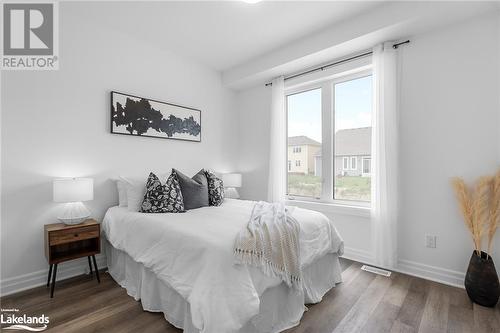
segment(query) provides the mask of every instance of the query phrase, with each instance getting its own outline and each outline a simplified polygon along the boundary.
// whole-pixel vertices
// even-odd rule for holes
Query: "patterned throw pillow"
[[[153,172],[149,175],[146,186],[146,190],[140,211],[144,213],[178,213],[185,212],[182,194],[177,176],[175,172],[172,172],[163,186],[158,178]]]
[[[218,178],[214,173],[209,170],[204,170],[208,181],[209,203],[210,206],[219,206],[223,203],[224,199],[224,188],[222,179]]]

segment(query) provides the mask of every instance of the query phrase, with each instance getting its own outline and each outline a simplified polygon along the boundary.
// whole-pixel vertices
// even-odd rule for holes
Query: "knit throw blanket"
[[[237,263],[251,265],[255,266],[261,269],[266,276],[277,276],[289,286],[297,290],[302,291],[302,282],[300,265],[299,238],[300,226],[296,219],[292,217],[289,210],[285,207],[283,203],[271,203],[260,201],[255,204],[250,219],[246,228],[240,232],[236,238],[234,249],[234,253]]]

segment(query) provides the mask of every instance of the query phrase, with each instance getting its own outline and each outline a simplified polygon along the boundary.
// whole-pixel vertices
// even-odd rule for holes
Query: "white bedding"
[[[279,279],[264,276],[259,270],[242,265],[235,265],[233,255],[234,240],[239,231],[246,226],[255,202],[249,201],[226,199],[221,207],[206,207],[189,211],[181,214],[147,214],[131,212],[125,208],[115,207],[109,209],[103,221],[103,231],[112,246],[126,253],[134,260],[154,272],[158,278],[168,284],[190,304],[192,324],[202,332],[235,332],[259,312],[260,297],[265,290],[281,283]],[[343,251],[343,243],[334,226],[324,215],[313,211],[295,208],[292,215],[299,221],[301,228],[300,236],[301,266],[305,266],[328,253],[337,253],[341,255]]]

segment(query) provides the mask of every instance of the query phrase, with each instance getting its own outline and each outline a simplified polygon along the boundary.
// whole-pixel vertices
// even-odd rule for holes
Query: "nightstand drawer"
[[[82,240],[95,238],[99,237],[99,226],[89,226],[87,227],[81,227],[72,229],[60,230],[49,233],[49,240],[50,246],[78,241]]]

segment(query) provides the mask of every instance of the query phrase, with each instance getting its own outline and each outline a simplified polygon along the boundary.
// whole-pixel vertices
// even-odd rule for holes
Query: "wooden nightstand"
[[[48,275],[47,288],[50,284],[51,276],[52,278],[50,297],[53,297],[56,279],[57,269],[58,263],[83,257],[87,257],[91,276],[93,272],[91,260],[92,259],[98,283],[100,283],[99,273],[94,255],[100,253],[100,226],[98,222],[92,219],[89,219],[82,223],[77,225],[66,225],[62,223],[48,224],[44,226],[45,248],[45,254],[50,266]]]

